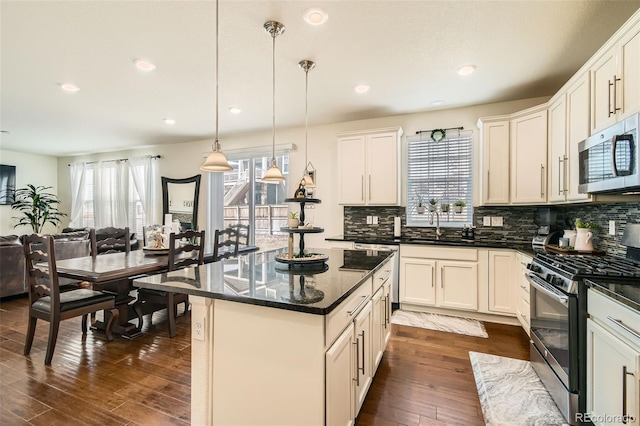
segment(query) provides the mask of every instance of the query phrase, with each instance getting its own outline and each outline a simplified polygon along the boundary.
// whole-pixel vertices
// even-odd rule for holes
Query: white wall
[[[337,148],[336,135],[344,132],[399,126],[403,128],[405,135],[411,135],[420,130],[463,126],[467,130],[474,130],[474,158],[478,159],[479,134],[476,125],[478,118],[512,113],[546,102],[548,97],[523,100],[379,118],[314,126],[309,127],[308,158],[317,170],[317,187],[314,196],[323,201],[306,212],[307,216],[313,217],[314,225],[325,228],[324,234],[310,234],[306,240],[308,248],[326,246],[323,238],[343,233],[343,207],[337,204]],[[204,160],[204,155],[211,150],[211,141],[196,141],[188,143],[171,145],[162,145],[129,151],[123,151],[76,157],[65,157],[58,160],[59,197],[64,201],[63,209],[68,212],[70,207],[70,190],[68,163],[80,161],[91,161],[124,158],[143,155],[161,155],[158,165],[159,176],[182,178],[201,173],[199,166]],[[290,190],[292,196],[305,165],[304,138],[304,127],[276,130],[276,144],[295,144],[298,149],[290,154],[292,180]],[[260,132],[241,135],[221,136],[222,151],[250,147],[267,146],[271,145],[271,129]],[[201,229],[205,228],[206,196],[208,192],[206,173],[203,173],[198,220]],[[405,167],[402,171],[403,191],[403,204],[405,199]],[[158,215],[161,211],[161,198],[159,198]],[[405,153],[403,136],[403,158]]]
[[[57,158],[52,156],[37,155],[4,150],[0,150],[0,164],[11,165],[16,166],[16,187],[19,189],[29,184],[47,186],[53,187],[48,192],[58,194],[58,165]],[[13,234],[18,235],[32,233],[31,226],[21,226],[13,228],[18,221],[12,217],[18,216],[19,212],[11,209],[10,205],[0,205],[0,235],[9,235]],[[53,225],[46,225],[43,231],[47,233],[58,231]],[[64,210],[66,206],[59,206]],[[65,223],[65,218],[63,218],[63,226]]]

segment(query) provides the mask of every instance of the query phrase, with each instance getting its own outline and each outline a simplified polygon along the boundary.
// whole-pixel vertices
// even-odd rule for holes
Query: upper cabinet
[[[591,135],[640,110],[640,14],[636,13],[632,19],[610,41],[603,51],[598,54],[590,67],[591,81]]]
[[[482,204],[486,205],[491,204],[509,204],[509,120],[503,119],[488,119],[482,121],[481,143],[482,151],[482,175],[481,179],[482,195]]]
[[[547,178],[546,172],[547,160],[547,110],[545,106],[529,109],[511,120],[510,125],[511,170],[510,197],[511,204],[526,204],[545,203],[547,196],[546,190]]]
[[[400,205],[400,142],[402,134],[402,128],[390,128],[344,134],[338,135],[338,146],[339,204],[348,205]]]

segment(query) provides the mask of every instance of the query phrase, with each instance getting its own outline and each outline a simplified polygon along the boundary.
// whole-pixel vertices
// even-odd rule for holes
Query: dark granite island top
[[[286,264],[275,261],[275,255],[288,251],[285,249],[279,249],[268,252],[253,253],[233,259],[135,279],[133,284],[138,287],[182,293],[209,298],[218,299],[321,315],[328,314],[359,287],[372,273],[378,270],[390,253],[382,252],[373,255],[364,250],[349,250],[335,249],[327,250],[313,249],[312,252],[326,254],[329,258],[326,264],[310,264],[289,271]]]

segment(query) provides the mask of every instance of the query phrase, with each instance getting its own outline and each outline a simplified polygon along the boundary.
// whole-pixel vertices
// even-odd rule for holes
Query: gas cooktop
[[[542,253],[536,254],[534,263],[541,263],[551,267],[566,276],[577,277],[630,278],[628,279],[640,278],[640,262],[625,258],[612,256],[601,256],[574,254]]]

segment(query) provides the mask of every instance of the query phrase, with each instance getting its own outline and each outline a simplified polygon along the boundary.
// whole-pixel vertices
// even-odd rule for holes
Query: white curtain
[[[111,226],[124,228],[128,226],[129,185],[128,183],[129,169],[128,162],[123,160],[118,160],[114,161],[106,161],[93,164],[94,176],[94,187],[93,189],[95,228],[102,228]]]
[[[157,224],[156,203],[157,199],[156,192],[156,183],[157,179],[156,164],[155,158],[149,156],[130,158],[130,169],[133,182],[141,203],[144,214],[146,225]]]
[[[74,163],[70,165],[71,193],[71,210],[69,227],[85,227],[89,225],[84,222],[83,211],[83,206],[85,199],[85,181],[87,168],[86,163]]]

